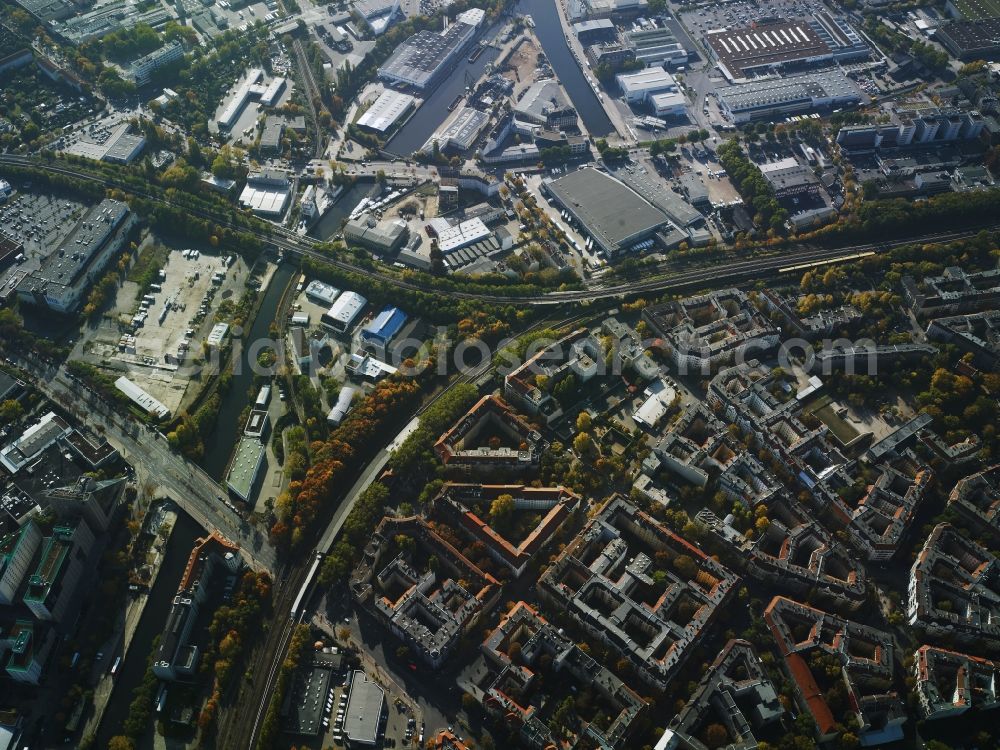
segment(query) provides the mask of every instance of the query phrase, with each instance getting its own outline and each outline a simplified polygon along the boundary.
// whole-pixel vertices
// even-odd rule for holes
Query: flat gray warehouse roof
[[[357,743],[374,746],[377,740],[380,721],[385,705],[385,694],[381,687],[370,679],[362,670],[356,670],[352,677],[349,698],[343,724],[344,732],[349,743]]]
[[[668,216],[620,181],[597,169],[584,168],[548,183],[546,187],[556,199],[582,223],[587,231],[611,254],[616,254],[628,248],[630,244],[641,241],[668,222]]]

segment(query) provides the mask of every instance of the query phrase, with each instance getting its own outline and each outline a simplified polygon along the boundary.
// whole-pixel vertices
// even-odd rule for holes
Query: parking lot
[[[28,273],[38,269],[42,260],[67,236],[86,208],[84,204],[67,198],[44,194],[18,193],[0,208],[0,231],[13,241],[23,245],[22,258],[6,269],[0,277],[0,297],[7,296]]]
[[[112,315],[95,328],[85,329],[85,339],[79,344],[84,354],[91,360],[113,362],[128,372],[128,377],[175,412],[180,408],[193,372],[183,366],[185,359],[202,356],[202,344],[215,322],[214,312],[223,300],[236,299],[241,294],[249,271],[242,260],[234,256],[233,265],[226,267],[225,256],[197,254],[192,250],[173,248],[167,254],[162,273],[148,290],[143,290],[133,281],[126,281],[119,290]],[[221,281],[213,283],[214,273],[224,274]],[[148,239],[142,248],[143,252],[152,252]]]

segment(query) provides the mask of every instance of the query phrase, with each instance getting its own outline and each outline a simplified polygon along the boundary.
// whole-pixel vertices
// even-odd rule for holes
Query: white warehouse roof
[[[352,291],[347,291],[340,295],[328,312],[326,317],[348,328],[368,302],[362,295]]]
[[[616,79],[626,97],[630,99],[638,98],[650,94],[677,90],[677,85],[673,76],[668,72],[660,68],[649,68],[639,72],[617,75]]]
[[[311,280],[305,288],[305,293],[307,297],[324,304],[329,305],[333,304],[340,292],[339,290],[330,285],[318,280]]]
[[[446,253],[457,250],[480,241],[489,237],[491,233],[481,219],[476,217],[449,228],[439,233],[438,246],[442,253]]]
[[[220,347],[228,333],[229,327],[227,323],[217,323],[213,328],[209,334],[206,341],[209,346]]]
[[[116,388],[122,392],[148,414],[155,414],[157,417],[164,418],[170,415],[170,411],[167,407],[125,376],[121,376],[115,382]]]
[[[357,121],[357,126],[380,132],[385,132],[390,128],[412,107],[415,100],[413,96],[386,88],[372,105]]]

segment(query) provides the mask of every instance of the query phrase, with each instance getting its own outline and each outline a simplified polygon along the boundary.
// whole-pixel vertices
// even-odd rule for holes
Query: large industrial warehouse
[[[415,101],[414,96],[386,89],[357,121],[358,126],[377,133],[386,133],[403,117],[408,113],[413,106]]]
[[[477,9],[471,9],[462,14],[446,29],[440,32],[422,30],[402,43],[378,70],[378,76],[388,83],[411,87],[421,91],[432,88],[472,41],[484,13]]]
[[[707,40],[714,60],[728,80],[741,80],[756,74],[787,68],[868,58],[869,47],[846,21],[826,13],[817,13],[813,17],[757,24],[743,28],[718,30],[707,35]]]
[[[966,21],[955,21],[944,24],[939,28],[935,37],[938,42],[953,55],[963,61],[982,59],[993,60],[1000,58],[1000,18],[987,18],[982,20]]]
[[[610,258],[623,254],[642,242],[652,239],[658,230],[670,224],[667,215],[625,184],[598,169],[583,168],[552,181],[544,182],[543,187],[560,207],[564,209],[581,225],[583,232],[592,237],[597,249]]]
[[[854,105],[862,102],[862,94],[857,85],[837,69],[814,73],[746,82],[718,89],[719,106],[733,122],[738,124],[757,119],[785,116],[790,114],[810,112],[823,108]]]

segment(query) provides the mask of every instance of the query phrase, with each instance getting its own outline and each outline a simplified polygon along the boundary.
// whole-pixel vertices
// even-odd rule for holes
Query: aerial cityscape
[[[0,5],[0,750],[305,750],[409,748],[416,750],[1000,750],[1000,0],[4,0]]]

